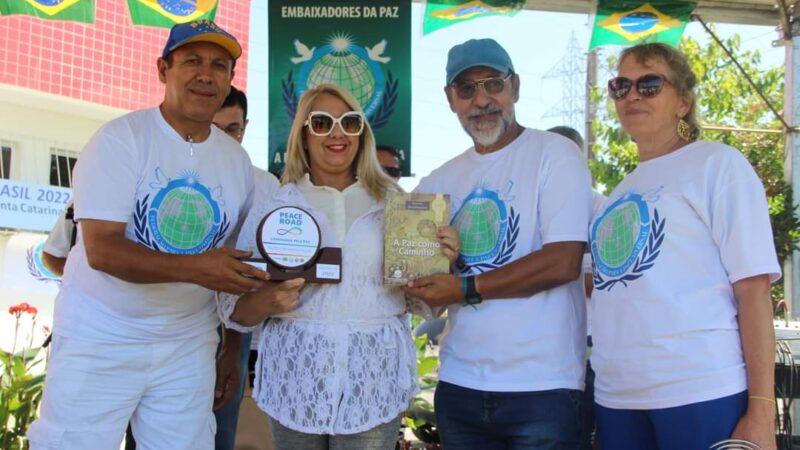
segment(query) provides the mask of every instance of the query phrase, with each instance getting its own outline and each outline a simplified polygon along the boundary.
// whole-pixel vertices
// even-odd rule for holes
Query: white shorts
[[[184,449],[189,450],[213,450],[216,424],[212,410],[215,375],[215,353],[218,340],[216,329],[206,335],[180,341],[134,344],[112,344],[86,341],[54,335],[39,418],[27,431],[31,449],[98,450],[118,450],[127,425],[130,420],[138,450]]]

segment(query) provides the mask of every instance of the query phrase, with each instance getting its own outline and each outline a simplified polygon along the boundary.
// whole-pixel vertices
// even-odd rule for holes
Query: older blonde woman
[[[591,245],[595,263],[593,303],[593,347],[592,364],[596,372],[596,411],[601,447],[616,450],[700,450],[730,438],[749,440],[764,449],[774,449],[774,336],[769,284],[781,275],[774,249],[764,188],[747,160],[735,148],[700,140],[693,89],[696,80],[683,53],[664,44],[645,44],[626,49],[621,55],[617,77],[609,81],[608,89],[623,128],[637,145],[640,163],[613,191],[591,225]]]
[[[256,226],[265,214],[281,206],[297,206],[309,211],[321,227],[322,246],[343,248],[342,281],[338,284],[302,285],[298,299],[290,294],[276,301],[275,291],[291,292],[303,280],[292,280],[264,289],[271,297],[256,291],[238,298],[227,296],[222,299],[222,314],[226,324],[243,332],[268,320],[261,335],[254,396],[260,408],[268,414],[276,449],[394,449],[402,413],[417,390],[415,353],[405,312],[406,306],[402,291],[382,286],[384,199],[386,192],[399,189],[393,180],[384,174],[377,160],[373,133],[353,95],[334,85],[322,85],[306,92],[301,98],[288,140],[286,165],[281,187],[272,198],[259,199],[245,221],[237,247],[255,249]],[[439,234],[445,253],[454,260],[458,234],[448,228]]]

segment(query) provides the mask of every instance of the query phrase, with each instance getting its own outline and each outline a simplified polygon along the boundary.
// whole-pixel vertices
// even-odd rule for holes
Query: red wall
[[[122,0],[96,0],[95,24],[45,20],[23,15],[0,16],[0,83],[13,85],[118,108],[133,110],[157,105],[163,99],[163,89],[156,72],[156,59],[162,52],[169,30],[165,28],[132,25],[126,2]],[[234,85],[246,91],[250,0],[220,0],[215,22],[238,38],[245,52],[237,63]]]

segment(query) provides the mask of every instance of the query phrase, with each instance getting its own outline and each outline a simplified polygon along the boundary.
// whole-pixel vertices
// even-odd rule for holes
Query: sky
[[[588,15],[544,12],[524,10],[513,17],[495,17],[481,18],[439,30],[423,37],[421,31],[424,4],[414,2],[412,6],[412,119],[411,170],[416,176],[401,179],[401,185],[406,189],[412,189],[422,177],[472,145],[471,141],[462,129],[456,117],[450,110],[443,92],[447,52],[452,46],[473,38],[492,37],[507,50],[521,79],[520,99],[515,108],[517,119],[524,126],[543,129],[569,123],[568,117],[559,113],[563,99],[568,97],[563,85],[569,78],[551,76],[577,66],[572,59],[565,60],[570,42],[574,40],[578,57],[583,57],[588,46],[591,30]],[[267,169],[268,56],[267,2],[251,2],[248,81],[249,123],[244,144],[256,166]],[[718,24],[717,34],[723,38],[739,32],[742,42],[742,50],[760,50],[764,66],[783,66],[784,47],[772,47],[772,41],[779,37],[774,27]],[[705,43],[709,38],[699,23],[689,23],[684,33]],[[609,75],[600,72],[597,84],[605,84]],[[615,52],[620,49],[611,47],[603,51]]]

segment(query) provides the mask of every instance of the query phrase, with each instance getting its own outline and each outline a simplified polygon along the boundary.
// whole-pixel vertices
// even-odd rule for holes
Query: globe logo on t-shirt
[[[623,285],[642,276],[643,272],[651,268],[663,241],[664,221],[659,219],[657,210],[654,210],[654,217],[651,221],[648,205],[641,195],[630,193],[613,202],[593,225],[591,231],[591,249],[595,265],[595,289],[609,289],[615,284],[621,282]]]
[[[501,202],[495,192],[480,189],[470,193],[461,206],[453,220],[453,226],[459,230],[461,241],[461,255],[467,263],[482,261],[493,257],[497,254],[499,239],[507,225],[505,204]]]
[[[159,189],[149,203],[150,193],[138,201],[134,213],[134,229],[137,241],[155,250],[178,254],[196,254],[217,246],[229,228],[227,217],[221,210],[210,190],[200,182],[195,174],[188,174],[180,178],[170,180],[165,184],[154,184],[150,186]]]
[[[498,193],[484,188],[479,188],[468,195],[461,205],[452,222],[452,226],[460,231],[461,247],[458,265],[462,273],[467,273],[474,269],[481,272],[498,267],[508,261],[512,254],[516,244],[519,217],[512,208],[508,211],[504,201],[499,198]]]

